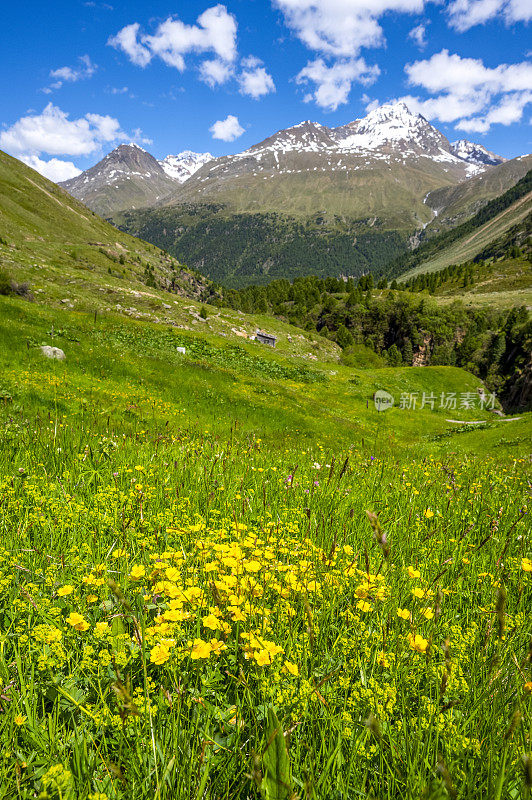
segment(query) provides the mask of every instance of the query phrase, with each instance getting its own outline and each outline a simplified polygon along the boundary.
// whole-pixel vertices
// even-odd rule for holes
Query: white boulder
[[[52,346],[46,345],[40,347],[40,350],[43,355],[48,358],[58,360],[65,360],[66,356],[63,350],[59,348]]]

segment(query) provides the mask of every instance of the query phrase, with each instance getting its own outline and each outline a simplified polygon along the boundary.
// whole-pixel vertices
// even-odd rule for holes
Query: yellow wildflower
[[[136,565],[131,568],[130,574],[130,578],[133,580],[138,580],[142,579],[145,575],[146,571],[144,565]]]
[[[150,655],[150,661],[157,665],[161,665],[168,661],[170,656],[168,647],[160,644],[153,646]]]
[[[421,653],[425,653],[428,647],[429,642],[419,634],[414,635],[409,633],[407,638],[410,646],[415,652]]]
[[[264,649],[265,650],[256,651],[253,655],[256,662],[259,666],[270,665],[273,659],[268,650]]]
[[[286,672],[294,676],[298,676],[299,674],[299,670],[298,666],[294,663],[287,660],[288,661],[285,661],[283,666],[282,671]]]
[[[192,648],[190,655],[191,659],[195,660],[200,659],[204,659],[209,658],[212,649],[210,643],[205,642],[200,639],[195,639]]]
[[[250,560],[252,561],[245,562],[244,565],[244,569],[248,572],[256,573],[259,572],[262,566],[257,560]]]
[[[203,617],[202,620],[203,626],[212,630],[216,630],[221,629],[220,621],[218,619],[215,615],[211,613],[207,616]]]
[[[90,627],[88,622],[84,618],[83,616],[75,612],[73,612],[66,618],[66,622],[77,630],[81,632],[86,631]]]

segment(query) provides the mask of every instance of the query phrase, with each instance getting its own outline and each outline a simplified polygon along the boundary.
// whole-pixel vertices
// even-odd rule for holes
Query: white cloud
[[[114,36],[109,38],[107,44],[126,53],[132,62],[138,66],[145,67],[150,63],[152,56],[151,51],[137,41],[137,35],[140,28],[140,23],[134,23],[124,27]]]
[[[241,136],[244,132],[244,128],[241,126],[237,117],[233,115],[228,115],[226,119],[217,121],[209,129],[214,139],[219,139],[228,142],[232,142]]]
[[[425,48],[427,44],[426,33],[426,27],[424,24],[420,24],[415,27],[409,32],[408,37],[413,40],[420,49]]]
[[[332,66],[328,66],[323,59],[319,58],[305,66],[296,77],[296,82],[300,84],[315,83],[315,88],[305,97],[306,101],[314,100],[320,107],[332,111],[337,109],[339,105],[347,103],[348,98],[353,82],[357,82],[368,85],[374,82],[380,73],[378,66],[369,66],[363,58],[336,61]]]
[[[147,66],[153,57],[159,57],[164,63],[181,71],[185,69],[185,55],[192,53],[202,53],[213,52],[222,63],[231,64],[237,58],[236,41],[237,25],[235,17],[229,13],[224,5],[219,4],[206,10],[198,17],[196,25],[187,25],[176,17],[170,17],[160,24],[152,35],[144,34],[139,37],[140,24],[136,23],[128,25],[108,40],[108,44],[125,52],[133,63],[143,67]]]
[[[465,31],[474,26],[481,24],[498,17],[502,17],[507,24],[519,22],[527,22],[532,20],[532,5],[529,0],[452,0],[447,9],[452,27],[461,32]]]
[[[73,178],[81,174],[81,170],[76,167],[73,162],[60,160],[54,157],[48,161],[44,161],[34,155],[22,155],[20,160],[50,180],[57,183],[63,181]]]
[[[372,99],[366,94],[362,94],[361,99],[362,103],[364,103],[366,112],[369,113],[379,107],[381,104],[378,99]]]
[[[253,69],[263,65],[263,61],[259,58],[255,56],[251,55],[242,59],[241,62],[242,67],[249,69]]]
[[[80,65],[77,69],[69,66],[65,66],[51,71],[49,76],[55,80],[50,87],[47,87],[42,90],[45,94],[50,94],[52,90],[56,90],[62,87],[65,82],[77,82],[81,80],[91,78],[97,70],[97,66],[93,63],[88,55],[84,55],[79,58]]]
[[[443,50],[429,59],[406,65],[405,69],[410,84],[421,86],[432,92],[440,92],[445,91],[466,94],[481,89],[485,89],[492,93],[511,91],[528,90],[532,85],[532,62],[522,62],[515,64],[502,64],[492,68],[484,66],[482,59],[464,58],[456,54],[449,54],[449,50]]]
[[[203,81],[213,89],[216,85],[221,85],[225,83],[233,76],[234,72],[233,65],[220,59],[205,60],[200,66],[199,70],[201,80]]]
[[[499,103],[495,105],[483,116],[459,120],[456,124],[457,128],[468,131],[474,131],[484,133],[488,131],[493,124],[501,124],[507,126],[521,121],[526,106],[532,102],[532,91],[530,92],[518,92],[504,96]]]
[[[49,102],[41,114],[30,114],[17,120],[14,124],[0,133],[0,147],[13,154],[36,155],[43,153],[54,155],[86,155],[98,150],[103,143],[114,141],[122,141],[130,139],[121,129],[118,121],[112,117],[89,113],[78,119],[70,120],[67,114],[58,107]]]
[[[276,90],[272,76],[266,70],[259,59],[253,56],[243,59],[242,64],[244,68],[238,78],[241,94],[257,99]]]
[[[338,57],[352,57],[358,54],[360,48],[380,46],[384,43],[383,32],[378,20],[385,12],[419,13],[423,10],[425,0],[272,0],[273,4],[282,11],[287,25],[308,48],[322,53]]]
[[[532,100],[532,63],[501,64],[495,67],[486,67],[481,59],[465,58],[443,50],[430,58],[406,65],[405,70],[410,84],[421,87],[434,96],[424,99],[410,95],[401,98],[411,109],[430,119],[436,119],[442,122],[455,122],[457,128],[485,133],[494,123],[508,125],[521,119],[525,108]]]

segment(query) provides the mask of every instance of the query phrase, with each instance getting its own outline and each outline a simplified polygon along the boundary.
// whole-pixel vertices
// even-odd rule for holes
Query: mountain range
[[[463,140],[452,143],[421,115],[411,113],[403,102],[378,106],[364,117],[334,129],[309,120],[280,131],[244,151],[219,158],[189,151],[159,161],[135,144],[119,146],[96,165],[62,186],[100,215],[110,218],[124,230],[152,242],[214,279],[237,285],[305,274],[360,274],[366,271],[378,271],[387,261],[431,235],[460,223],[477,212],[482,205],[514,185],[532,166],[531,155],[508,160],[487,150],[483,145]]]
[[[120,145],[95,165],[74,178],[60,183],[67,191],[101,216],[109,216],[118,210],[139,208],[155,204],[171,195],[175,188],[187,180],[208,161],[213,160],[211,155],[185,151],[177,155],[169,155],[161,161],[156,160],[152,155],[135,143]]]
[[[417,227],[430,221],[432,213],[425,200],[429,191],[457,184],[505,162],[504,158],[491,153],[481,145],[462,140],[453,144],[421,115],[411,113],[404,103],[381,105],[363,118],[337,128],[329,128],[317,122],[306,121],[278,132],[241,153],[215,159],[208,153],[184,152],[159,161],[135,144],[121,145],[92,168],[62,184],[67,190],[102,215],[154,205],[213,200],[226,203],[236,211],[272,210],[304,215],[315,212],[340,213],[353,217],[379,215],[393,226]],[[367,190],[362,198],[356,196],[363,185]],[[404,196],[397,202],[398,187]]]

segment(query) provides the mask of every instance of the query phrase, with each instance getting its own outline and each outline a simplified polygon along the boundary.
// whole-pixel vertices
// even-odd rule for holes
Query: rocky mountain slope
[[[462,158],[470,163],[482,166],[484,165],[495,166],[508,160],[487,150],[484,146],[470,142],[464,139],[461,139],[451,144],[452,151],[457,157]]]
[[[170,195],[175,184],[157,160],[137,144],[122,144],[106,156],[98,163],[78,176],[60,184],[63,188],[98,214],[105,217],[122,208],[138,208],[151,205]]]
[[[453,187],[446,187],[435,191],[428,194],[425,200],[426,205],[430,208],[434,216],[432,223],[426,228],[424,233],[429,236],[454,227],[464,222],[479,211],[486,203],[506,192],[525,176],[532,167],[532,155],[524,155],[497,165],[478,175]]]
[[[197,153],[189,150],[185,150],[177,155],[168,155],[159,163],[167,175],[180,183],[184,183],[187,180],[205,164],[213,160],[214,157],[209,153]]]
[[[122,145],[91,169],[62,185],[74,195],[103,216],[122,211],[157,205],[213,201],[224,204],[234,212],[275,212],[298,216],[317,214],[345,216],[353,220],[374,219],[373,223],[389,229],[412,231],[428,224],[435,214],[424,200],[432,191],[452,189],[472,176],[487,172],[506,161],[478,145],[462,140],[452,145],[445,136],[420,115],[411,113],[403,102],[379,106],[363,118],[336,128],[329,128],[316,122],[307,121],[278,132],[243,152],[215,159],[209,153],[201,154],[188,151],[157,161],[136,145]]]
[[[237,212],[272,211],[303,216],[316,213],[335,214],[357,219],[375,217],[383,227],[408,230],[419,228],[431,221],[434,212],[423,201],[427,194],[443,187],[453,187],[470,177],[493,169],[495,161],[502,164],[504,159],[490,155],[477,145],[460,146],[458,155],[445,136],[420,115],[411,113],[403,102],[384,105],[371,111],[366,117],[337,128],[328,128],[318,123],[307,121],[281,131],[241,153],[217,159],[205,165],[178,189],[165,203],[212,201],[220,202]]]
[[[402,256],[390,265],[389,276],[401,276],[400,280],[408,280],[420,274],[438,271],[452,265],[461,264],[473,259],[484,250],[483,258],[495,258],[496,248],[489,257],[490,246],[512,229],[524,223],[532,212],[532,163],[531,168],[526,175],[504,192],[483,205],[477,213],[469,217],[461,224],[445,228],[435,235],[424,240],[418,248],[408,254]],[[515,243],[523,244],[517,238]]]
[[[118,211],[125,209],[135,209],[154,205],[170,196],[180,184],[187,180],[202,166],[213,159],[209,153],[202,154],[186,151],[177,155],[170,155],[158,162],[152,155],[136,144],[121,144],[95,165],[78,176],[60,184],[67,191],[94,211],[104,217],[108,217]]]

